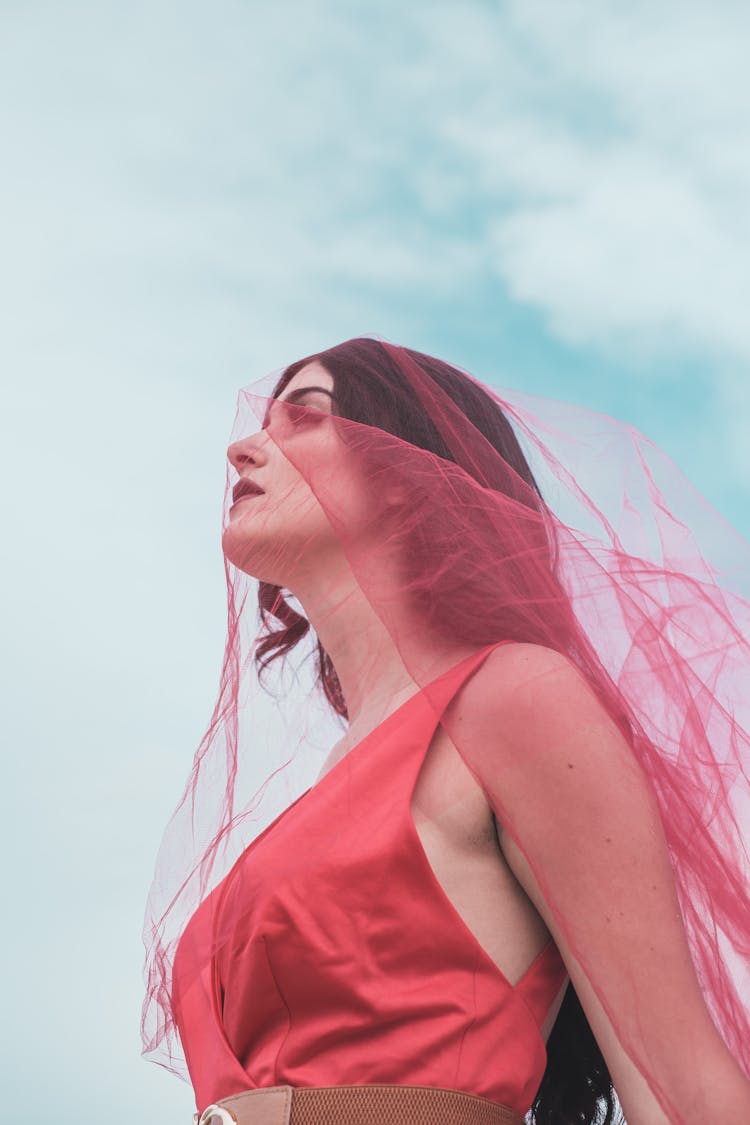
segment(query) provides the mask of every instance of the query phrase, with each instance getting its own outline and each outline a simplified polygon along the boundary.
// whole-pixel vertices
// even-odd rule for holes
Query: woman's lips
[[[235,503],[250,496],[255,496],[263,494],[263,490],[256,484],[248,479],[242,479],[234,487],[232,491],[233,499]]]

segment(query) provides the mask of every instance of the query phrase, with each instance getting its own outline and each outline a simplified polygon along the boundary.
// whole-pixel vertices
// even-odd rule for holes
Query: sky
[[[633,423],[666,451],[710,502],[745,536],[750,535],[750,143],[750,7],[741,2],[522,0],[511,2],[182,1],[0,0],[0,264],[2,409],[3,613],[6,733],[3,828],[6,861],[4,1110],[19,1117],[30,1098],[41,1121],[125,1124],[147,1111],[154,1120],[190,1121],[190,1087],[139,1058],[143,908],[159,841],[213,707],[224,637],[225,593],[219,538],[225,454],[238,388],[306,354],[357,334],[374,333],[453,361],[489,383],[588,405]]]

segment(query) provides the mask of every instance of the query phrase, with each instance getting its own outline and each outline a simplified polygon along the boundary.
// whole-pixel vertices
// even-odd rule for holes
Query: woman
[[[231,498],[222,535],[230,593],[229,633],[219,701],[161,855],[148,918],[149,986],[144,1026],[147,1051],[175,1051],[178,1032],[203,1119],[273,1122],[519,1121],[532,1106],[536,1123],[614,1121],[613,1081],[629,1125],[750,1120],[750,1019],[741,992],[750,961],[747,850],[739,825],[748,798],[747,603],[717,577],[667,503],[663,460],[661,488],[628,431],[601,418],[595,477],[585,491],[580,451],[591,415],[572,425],[565,465],[539,441],[525,418],[468,376],[435,358],[361,338],[292,364],[273,385],[244,393],[229,454]],[[253,692],[252,664],[267,675],[292,660],[295,645],[314,635],[317,679],[328,708],[347,723],[342,736],[322,761],[325,738],[312,694],[300,709],[302,667],[284,684],[284,718]],[[629,487],[610,504],[604,494],[612,479]],[[260,631],[247,602],[257,591]]]

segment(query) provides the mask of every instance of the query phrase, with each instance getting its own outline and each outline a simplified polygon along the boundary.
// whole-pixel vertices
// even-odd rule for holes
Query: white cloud
[[[680,3],[587,4],[565,0],[555,4],[523,1],[510,6],[510,17],[485,15],[484,54],[488,43],[504,43],[496,67],[483,67],[484,85],[445,118],[441,133],[476,177],[477,195],[484,203],[494,265],[515,297],[542,309],[563,339],[600,346],[652,343],[682,350],[693,347],[750,358],[750,322],[744,313],[750,277],[750,153],[746,143],[750,80],[747,62],[750,34],[748,10],[739,4],[694,7]],[[518,46],[513,71],[504,69],[508,41]],[[462,13],[453,13],[454,43],[462,44]],[[444,20],[436,19],[444,51]],[[518,59],[524,59],[526,73],[518,75]]]
[[[497,264],[514,296],[543,308],[558,335],[575,343],[640,350],[650,346],[678,353],[697,348],[714,355],[730,352],[750,358],[750,327],[741,311],[741,295],[750,285],[750,262],[744,245],[737,245],[730,222],[678,169],[641,152],[634,145],[599,160],[582,179],[578,195],[518,205],[511,214],[494,220],[489,227]]]
[[[521,0],[493,17],[485,11],[482,58],[489,43],[502,43],[497,67],[482,66],[483,89],[472,88],[472,103],[449,110],[440,129],[483,207],[488,254],[513,297],[542,311],[553,333],[570,343],[639,359],[702,355],[708,367],[715,365],[717,391],[728,406],[742,400],[734,384],[748,380],[750,321],[745,312],[750,284],[750,148],[747,144],[747,107],[750,102],[750,13],[743,3],[687,4],[674,2],[589,5],[575,0]],[[447,63],[446,25],[451,42],[462,42],[462,12],[442,12],[435,18],[437,46]],[[744,463],[742,438],[735,449],[738,464]],[[510,43],[515,64],[505,68]]]

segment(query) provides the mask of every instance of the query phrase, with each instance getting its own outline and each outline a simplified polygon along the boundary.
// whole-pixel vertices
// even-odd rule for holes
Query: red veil
[[[750,922],[748,830],[750,819],[750,646],[750,545],[708,505],[663,453],[630,427],[589,410],[509,392],[501,396],[438,360],[376,340],[361,338],[319,355],[335,382],[333,414],[272,401],[290,375],[276,375],[241,391],[232,440],[256,433],[283,453],[323,512],[347,563],[347,578],[375,611],[414,683],[428,698],[435,678],[470,652],[505,638],[520,642],[497,652],[506,661],[542,653],[511,705],[498,690],[498,739],[473,739],[469,728],[445,729],[483,788],[498,819],[527,860],[554,919],[631,1059],[674,1121],[685,1116],[670,1075],[675,1034],[689,1036],[699,998],[679,987],[680,950],[665,955],[659,939],[660,919],[672,905],[652,901],[638,878],[640,806],[653,805],[665,839],[689,950],[704,1002],[730,1050],[747,1073],[750,1069]],[[175,949],[190,917],[253,839],[318,777],[328,750],[343,732],[344,702],[336,675],[293,594],[257,580],[227,559],[228,633],[216,707],[160,851],[146,916],[147,988],[143,1024],[145,1054],[184,1075],[184,1064],[169,998]],[[268,548],[304,560],[304,524]],[[280,631],[288,652],[258,676],[258,662]],[[341,569],[331,568],[330,605],[340,604]],[[228,468],[224,528],[237,473]],[[218,924],[208,961],[227,937]],[[497,663],[519,682],[519,666]]]

